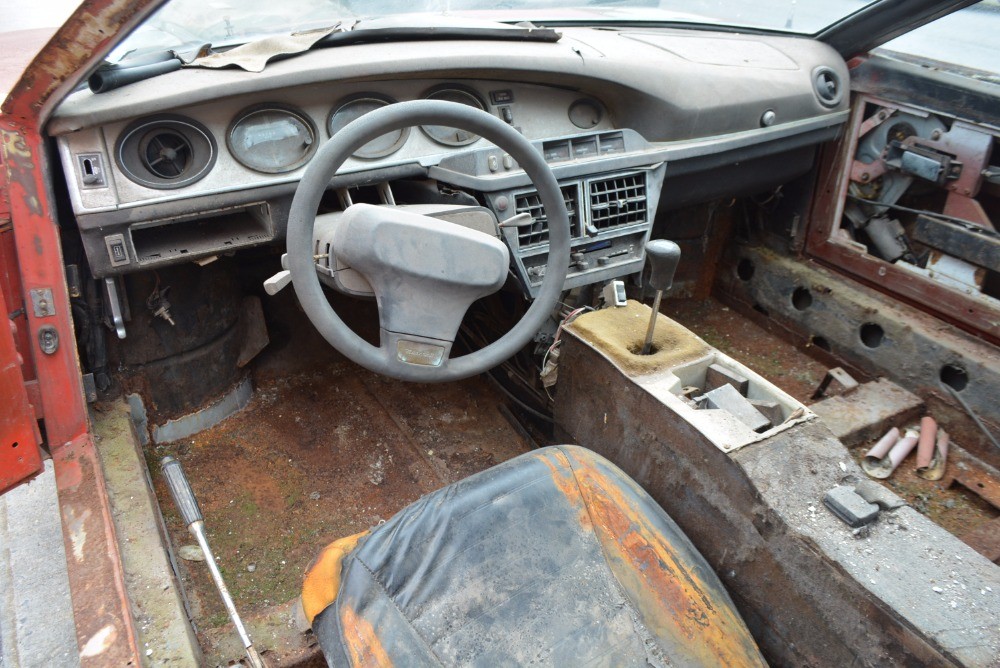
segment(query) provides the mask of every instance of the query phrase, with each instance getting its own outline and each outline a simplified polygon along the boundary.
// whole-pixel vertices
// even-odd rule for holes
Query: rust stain
[[[149,12],[151,7],[161,3],[156,0],[88,0],[77,9],[27,67],[23,76],[12,89],[2,108],[4,114],[24,118],[37,117],[51,96],[69,79],[82,73],[92,54],[102,49],[123,30],[134,24]]]
[[[301,597],[304,612],[310,623],[329,605],[336,599],[340,585],[343,559],[354,549],[361,538],[367,535],[370,531],[365,531],[336,540],[328,545],[308,568],[303,584]]]
[[[579,521],[582,527],[588,530],[592,529],[592,523],[590,513],[580,491],[580,488],[573,474],[572,465],[567,455],[560,450],[552,450],[540,455],[535,455],[550,469],[553,483],[573,504],[579,507]]]
[[[13,214],[17,213],[18,205],[23,204],[23,209],[32,215],[42,216],[44,212],[37,192],[43,175],[36,172],[31,149],[22,132],[16,129],[0,129],[0,150],[7,173],[8,187],[8,194]],[[15,214],[11,219],[17,218]]]
[[[727,601],[722,590],[701,579],[699,571],[684,552],[671,545],[669,537],[660,534],[621,489],[607,483],[607,477],[589,458],[574,457],[573,470],[600,539],[612,564],[612,569],[625,586],[646,622],[659,637],[672,637],[677,641],[674,647],[665,649],[677,660],[691,659],[704,665],[749,666],[765,665],[753,640],[742,621]]]
[[[348,606],[344,606],[340,616],[346,646],[353,666],[391,667],[392,662],[371,624],[366,620],[358,616],[353,609]]]

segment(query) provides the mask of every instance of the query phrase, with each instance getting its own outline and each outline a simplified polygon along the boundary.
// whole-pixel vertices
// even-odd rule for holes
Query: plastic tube
[[[903,438],[897,440],[899,432],[897,428],[892,428],[866,455],[861,464],[863,470],[872,477],[882,479],[888,478],[916,445],[919,439],[919,432],[912,430],[908,430]]]
[[[923,463],[918,453],[918,457],[916,475],[924,479],[935,481],[943,478],[946,468],[946,464],[949,442],[949,435],[944,430],[938,429],[936,436],[935,446],[933,455],[929,462]]]

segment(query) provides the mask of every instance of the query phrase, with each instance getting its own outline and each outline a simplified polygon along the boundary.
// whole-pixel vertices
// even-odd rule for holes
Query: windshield
[[[157,12],[116,51],[119,57],[130,51],[171,48],[187,45],[210,43],[217,46],[242,43],[261,37],[335,25],[339,22],[413,14],[471,17],[505,22],[532,21],[542,23],[547,21],[593,23],[606,21],[651,22],[671,21],[760,28],[808,34],[813,33],[871,3],[864,0],[282,0],[174,0]]]

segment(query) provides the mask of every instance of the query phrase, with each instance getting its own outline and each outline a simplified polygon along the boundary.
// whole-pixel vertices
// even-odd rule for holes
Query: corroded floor
[[[501,396],[481,378],[438,385],[404,383],[377,376],[343,359],[318,338],[308,323],[288,310],[272,333],[272,343],[253,368],[255,395],[247,409],[195,437],[150,449],[147,455],[164,516],[175,547],[194,543],[177,516],[159,472],[158,460],[169,453],[181,460],[203,509],[210,542],[239,611],[248,619],[268,615],[298,596],[305,567],[329,541],[375,526],[423,494],[525,452],[533,447],[510,422]],[[178,560],[206,657],[216,657],[214,642],[228,618],[202,563]]]
[[[203,508],[210,540],[238,606],[252,629],[259,625],[288,626],[305,568],[322,547],[333,539],[359,532],[387,518],[423,494],[529,450],[532,446],[509,421],[503,398],[481,378],[440,385],[413,385],[376,376],[343,359],[319,338],[290,299],[271,303],[268,314],[272,343],[253,366],[255,397],[246,410],[196,437],[149,450],[148,459],[159,498],[168,499],[156,462],[167,453],[182,460]],[[807,401],[828,367],[714,300],[668,300],[662,310],[697,333],[714,346],[746,364],[800,400]],[[239,649],[223,608],[202,564],[178,560],[207,659],[238,658]],[[932,483],[901,474],[892,486],[918,508],[957,535],[992,514],[959,490],[944,490]],[[169,501],[161,504],[175,547],[193,543]],[[360,333],[373,336],[374,310],[356,305]],[[285,633],[295,645],[288,653],[319,659],[315,651],[303,653],[301,633]]]

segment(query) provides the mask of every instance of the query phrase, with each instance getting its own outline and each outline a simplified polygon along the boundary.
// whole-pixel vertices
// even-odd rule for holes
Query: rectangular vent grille
[[[548,221],[543,209],[541,199],[536,190],[515,195],[515,214],[530,213],[534,221],[530,226],[518,228],[518,244],[521,248],[541,243],[548,242]],[[578,201],[577,188],[574,184],[560,188],[569,216],[571,235],[576,235],[578,228]]]
[[[590,195],[591,225],[599,230],[636,223],[643,223],[647,221],[647,203],[645,177],[644,172],[602,180],[589,182]]]

